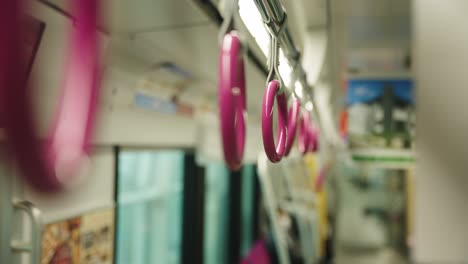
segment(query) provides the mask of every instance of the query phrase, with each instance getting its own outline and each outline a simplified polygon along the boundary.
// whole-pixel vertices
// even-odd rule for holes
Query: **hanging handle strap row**
[[[37,117],[35,117],[31,89],[24,84],[21,69],[20,32],[24,32],[20,23],[23,7],[23,0],[4,0],[0,13],[0,98],[5,115],[3,116],[4,126],[10,148],[26,181],[34,188],[41,191],[57,191],[63,188],[75,180],[75,176],[90,153],[91,149],[90,145],[95,123],[100,79],[98,34],[96,30],[99,12],[98,5],[102,1],[90,0],[70,0],[71,8],[74,19],[74,27],[70,33],[67,58],[61,90],[60,102],[53,118],[53,122],[44,141],[40,140],[37,125]]]
[[[314,123],[311,122],[310,114],[307,110],[302,112],[302,117],[299,122],[300,122],[299,132],[298,139],[298,145],[299,151],[302,155],[308,152],[316,152],[318,149],[318,130]]]
[[[264,22],[269,30],[270,40],[270,51],[268,59],[269,70],[262,105],[262,137],[265,152],[270,161],[275,163],[281,161],[283,157],[289,155],[295,140],[298,123],[300,123],[299,147],[301,152],[305,153],[314,149],[312,145],[315,138],[312,131],[308,114],[299,121],[300,109],[300,101],[296,95],[288,112],[285,85],[280,75],[279,68],[279,59],[280,55],[279,38],[286,24],[287,18],[286,13],[281,21],[268,20]],[[242,45],[237,32],[234,28],[234,16],[237,6],[237,1],[233,0],[226,5],[225,19],[220,29],[221,49],[219,60],[219,107],[224,158],[231,171],[241,168],[245,142],[245,131],[246,101],[244,62],[241,52]],[[273,130],[273,117],[275,100],[277,104],[278,119],[276,141]],[[297,53],[297,57],[301,56]]]

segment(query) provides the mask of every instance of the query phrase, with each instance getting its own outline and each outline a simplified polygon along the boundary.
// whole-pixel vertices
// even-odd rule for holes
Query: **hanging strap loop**
[[[288,112],[288,135],[286,145],[285,156],[288,156],[291,150],[295,140],[297,132],[297,125],[299,120],[300,106],[300,101],[297,99],[293,99],[291,107]]]
[[[75,24],[70,33],[68,51],[61,91],[60,101],[50,129],[45,140],[41,142],[38,135],[31,92],[21,81],[24,77],[21,73],[21,52],[18,47],[20,41],[19,32],[24,32],[19,21],[23,10],[22,5],[24,1],[18,0],[5,0],[0,11],[0,49],[2,54],[0,62],[0,95],[5,112],[4,119],[8,144],[26,181],[39,191],[57,191],[75,181],[79,170],[91,151],[91,140],[94,128],[98,99],[98,94],[100,82],[99,47],[97,28],[98,16],[98,5],[102,1],[90,0],[70,0],[71,8]],[[11,53],[7,56],[2,56],[6,53]]]
[[[224,158],[228,167],[232,170],[239,170],[242,165],[245,144],[246,116],[246,91],[244,62],[241,50],[241,42],[236,31],[231,31],[229,34],[225,35],[222,44],[219,57],[219,86],[218,88],[219,98],[220,120]]]
[[[238,0],[227,0],[223,12],[224,19],[219,32],[219,37],[221,44],[219,56],[218,76],[219,78],[218,89],[221,132],[224,158],[227,165],[231,170],[236,171],[241,168],[243,159],[245,145],[246,115],[246,93],[245,70],[243,55],[243,45],[239,33],[235,28],[234,22],[235,15],[238,10]]]
[[[270,161],[274,163],[280,162],[284,155],[286,150],[288,127],[288,114],[286,94],[283,92],[284,83],[280,75],[278,67],[279,65],[279,48],[278,35],[285,25],[282,22],[277,32],[270,32],[270,45],[269,68],[269,72],[266,83],[266,88],[263,99],[262,108],[262,133],[265,152]],[[277,143],[275,144],[273,133],[273,109],[275,98],[277,102],[278,118],[278,128]],[[284,23],[286,20],[286,16],[283,21]]]
[[[276,163],[281,160],[285,152],[287,136],[287,117],[288,113],[287,108],[287,102],[285,94],[283,93],[278,94],[280,84],[277,80],[273,80],[268,85],[265,91],[262,107],[262,132],[264,148],[267,156],[271,162]],[[277,102],[278,118],[278,126],[277,143],[275,144],[273,133],[273,109],[275,97]]]
[[[300,119],[300,123],[298,139],[298,148],[300,153],[304,155],[308,151],[310,143],[310,136],[309,132],[310,122],[310,116],[309,112],[303,110],[302,114],[302,118]]]
[[[304,154],[308,152],[316,152],[318,149],[318,133],[319,133],[318,129],[315,125],[311,120],[310,112],[306,111],[302,111],[302,119],[300,120],[299,139],[299,143],[298,145],[300,154]]]
[[[308,151],[311,152],[315,152],[317,151],[319,146],[318,139],[318,129],[315,124],[311,122],[310,124],[309,133],[309,140]]]

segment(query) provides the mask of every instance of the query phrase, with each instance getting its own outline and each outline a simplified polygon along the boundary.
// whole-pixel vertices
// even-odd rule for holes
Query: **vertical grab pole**
[[[13,204],[15,211],[22,211],[28,215],[30,219],[31,223],[31,237],[30,241],[23,241],[15,240],[11,241],[11,248],[14,253],[26,252],[30,253],[31,264],[40,264],[41,250],[41,241],[43,224],[41,211],[30,202],[28,201],[14,201]]]

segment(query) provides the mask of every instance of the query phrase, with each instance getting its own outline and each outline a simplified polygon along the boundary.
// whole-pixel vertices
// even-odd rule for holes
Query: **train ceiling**
[[[139,63],[120,66],[135,69],[127,69],[143,79],[151,77],[155,65],[170,62],[191,74],[194,80],[185,90],[189,95],[216,98],[218,42],[218,25],[207,16],[194,0],[114,0],[108,2],[107,15],[110,22],[102,24],[104,29],[111,32],[111,44],[116,54],[125,54],[141,63],[140,67],[132,67]],[[289,24],[295,41],[301,48],[307,33],[323,27],[333,31],[326,66],[331,67],[334,74],[328,77],[337,79],[337,73],[343,69],[344,59],[350,49],[386,46],[409,47],[410,0],[349,0],[345,1],[335,0],[281,0],[288,12]],[[249,113],[259,114],[264,83],[264,75],[252,64],[248,62],[248,99]],[[59,0],[40,0],[51,3],[65,10],[67,1]],[[340,96],[340,86],[335,85],[331,100],[337,100]],[[264,60],[264,56],[256,49],[257,56]],[[220,4],[218,0],[210,0],[216,6]],[[322,73],[328,73],[326,68]],[[248,43],[254,43],[251,39]]]
[[[216,104],[216,94],[218,54],[218,26],[200,8],[193,0],[114,0],[109,7],[108,19],[111,23],[103,26],[105,30],[110,32],[110,45],[112,54],[121,58],[114,58],[118,65],[113,65],[124,69],[133,74],[138,79],[153,79],[157,72],[158,65],[170,63],[189,74],[192,80],[182,89],[186,97],[200,97],[209,98],[212,104]],[[248,100],[249,112],[255,115],[260,113],[261,97],[263,95],[264,77],[260,70],[248,62],[247,66]],[[58,0],[47,1],[66,10],[66,1]],[[200,98],[192,98],[197,101]],[[122,56],[127,58],[122,60]]]
[[[142,78],[151,78],[152,71],[158,64],[170,62],[191,74],[194,81],[184,89],[189,94],[211,98],[216,98],[218,51],[218,25],[208,17],[195,0],[114,0],[108,2],[106,21],[112,22],[103,23],[102,28],[110,33],[110,45],[114,54],[125,55],[141,62],[144,67],[134,67],[136,63],[132,63],[129,67],[121,58],[117,59],[124,68],[132,67],[134,69],[127,69]],[[324,0],[301,0],[299,1],[282,1],[288,11],[288,22],[298,48],[303,49],[304,32],[309,28],[324,24],[323,14],[326,6]],[[265,76],[259,69],[248,61],[247,66],[248,102],[249,112],[253,116],[259,115],[265,82]],[[67,1],[59,0],[39,0],[50,3],[62,9],[67,11]],[[257,47],[254,47],[254,52],[266,66],[266,59]],[[312,15],[304,14],[303,5],[307,7]],[[213,6],[218,6],[220,1],[212,0]],[[313,10],[320,8],[317,14],[313,14]],[[253,39],[248,39],[249,44],[255,43]]]

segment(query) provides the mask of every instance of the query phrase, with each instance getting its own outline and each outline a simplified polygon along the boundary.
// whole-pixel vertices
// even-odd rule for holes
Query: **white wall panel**
[[[468,133],[468,105],[466,101],[468,97],[468,32],[466,10],[468,10],[468,2],[463,0],[444,1],[434,0],[414,0],[413,5],[415,72],[417,88],[417,137],[416,141],[417,163],[415,174],[415,232],[413,258],[418,263],[468,263],[468,252],[466,248],[468,243],[468,141],[466,137]]]

